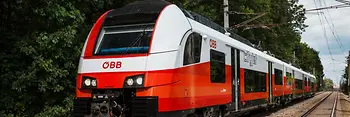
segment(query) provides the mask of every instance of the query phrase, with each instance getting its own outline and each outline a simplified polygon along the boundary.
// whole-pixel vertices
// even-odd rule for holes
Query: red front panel
[[[168,111],[183,110],[192,108],[196,108],[214,105],[225,104],[229,103],[232,99],[231,80],[231,67],[226,65],[226,83],[212,83],[210,79],[210,63],[209,62],[181,68],[166,70],[161,70],[145,72],[123,72],[101,73],[95,73],[79,74],[77,80],[77,84],[76,97],[91,97],[91,90],[87,90],[81,89],[81,79],[82,75],[93,77],[97,79],[97,88],[101,89],[122,88],[124,81],[127,76],[131,76],[145,73],[145,88],[141,89],[138,89],[136,95],[139,96],[158,96],[159,102],[159,111],[161,112]]]

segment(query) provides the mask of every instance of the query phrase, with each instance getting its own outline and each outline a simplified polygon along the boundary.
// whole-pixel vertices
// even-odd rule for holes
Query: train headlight
[[[85,76],[83,76],[82,79],[82,88],[96,88],[97,86],[97,82],[96,78]]]
[[[97,83],[95,79],[94,78],[91,82],[91,85],[95,87],[97,84]]]
[[[136,82],[138,85],[142,85],[143,83],[143,78],[142,77],[138,77],[136,78]]]
[[[128,78],[130,79],[127,79],[127,85],[131,86],[131,84],[132,86],[134,82],[132,78]]]
[[[142,73],[141,75],[137,75],[131,76],[126,77],[125,81],[124,82],[124,88],[140,88],[144,87],[144,76]]]
[[[85,79],[84,83],[86,86],[90,86],[91,84],[91,80],[89,79]]]

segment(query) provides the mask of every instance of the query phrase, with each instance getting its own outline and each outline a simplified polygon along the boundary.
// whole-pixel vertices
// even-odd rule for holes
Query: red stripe
[[[304,91],[302,90],[295,90],[295,94],[302,93]]]
[[[185,97],[171,98],[159,98],[159,112],[173,111],[180,110],[185,110],[193,108],[197,108],[211,106],[216,105],[227,104],[227,102],[231,101],[231,95],[217,95],[215,96],[203,96],[191,97],[183,98]]]

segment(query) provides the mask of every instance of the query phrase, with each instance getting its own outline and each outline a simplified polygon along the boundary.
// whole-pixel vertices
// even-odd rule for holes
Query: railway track
[[[302,114],[300,117],[314,117],[312,116],[318,117],[322,116],[327,117],[335,117],[336,108],[338,99],[338,92],[333,92],[331,93],[318,102],[311,108]]]
[[[252,117],[256,117],[269,116],[273,113],[275,113],[280,110],[283,109],[294,106],[295,105],[304,101],[306,100],[303,99],[296,99],[286,105],[281,106],[283,107],[270,108],[269,111],[267,111],[264,109],[260,109],[253,111],[250,113],[244,115],[238,116],[241,117],[249,116]],[[327,93],[322,91],[320,92],[316,92],[314,96],[321,95],[319,94]]]

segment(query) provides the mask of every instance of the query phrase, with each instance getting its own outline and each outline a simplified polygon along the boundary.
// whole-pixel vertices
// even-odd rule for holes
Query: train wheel
[[[215,112],[214,108],[207,108],[209,109],[205,109],[203,112],[203,117],[215,117]]]
[[[217,109],[216,116],[214,117],[224,117],[223,111],[220,109],[218,111]]]

